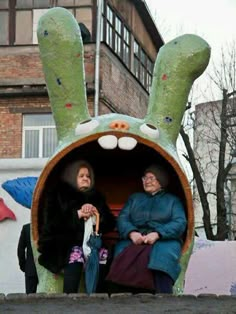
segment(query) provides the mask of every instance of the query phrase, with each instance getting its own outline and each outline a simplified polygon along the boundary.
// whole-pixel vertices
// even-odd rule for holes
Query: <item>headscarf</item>
[[[78,189],[77,184],[77,175],[81,168],[87,168],[89,172],[91,183],[90,187],[85,191],[91,190],[94,186],[94,172],[92,167],[87,161],[83,160],[78,160],[67,165],[64,170],[62,174],[62,180],[66,182],[75,188]]]

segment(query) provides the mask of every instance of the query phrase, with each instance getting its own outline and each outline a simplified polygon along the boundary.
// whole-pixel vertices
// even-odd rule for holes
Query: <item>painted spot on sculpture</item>
[[[164,74],[163,73],[162,80],[167,80],[167,76],[168,75]]]
[[[167,117],[164,118],[164,122],[169,123],[171,123],[173,119],[172,118],[167,116]]]
[[[66,108],[71,109],[72,108],[72,104],[70,103],[69,103],[65,104],[65,106]]]

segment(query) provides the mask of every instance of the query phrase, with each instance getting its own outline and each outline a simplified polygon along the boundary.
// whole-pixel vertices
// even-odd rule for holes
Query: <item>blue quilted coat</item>
[[[153,195],[146,193],[136,193],[130,196],[127,202],[121,211],[118,218],[117,225],[120,237],[120,239],[115,248],[115,255],[119,254],[122,250],[128,246],[131,242],[128,236],[131,231],[138,231],[145,234],[156,231],[160,234],[161,238],[154,243],[150,255],[148,267],[150,269],[163,271],[169,274],[174,281],[176,280],[180,272],[179,259],[181,255],[182,236],[186,228],[186,221],[185,212],[182,204],[178,197],[164,191],[161,191]]]

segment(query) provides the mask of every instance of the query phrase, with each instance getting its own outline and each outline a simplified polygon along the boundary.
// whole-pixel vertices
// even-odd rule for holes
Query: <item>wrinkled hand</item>
[[[160,237],[158,233],[156,232],[152,232],[148,234],[142,237],[144,237],[144,242],[145,244],[149,244],[151,245],[155,243],[159,238],[160,240]]]
[[[86,204],[82,205],[82,206],[80,210],[78,210],[78,215],[80,219],[83,218],[85,219],[83,220],[87,220],[90,217],[94,215],[97,211],[97,208],[91,204]]]
[[[137,244],[142,244],[144,241],[144,236],[139,232],[134,231],[129,234],[129,238],[131,239],[134,244],[139,245]]]

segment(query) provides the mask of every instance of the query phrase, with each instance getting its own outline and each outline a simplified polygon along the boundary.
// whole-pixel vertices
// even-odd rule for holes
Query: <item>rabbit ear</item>
[[[149,101],[147,114],[145,118],[145,123],[153,125],[158,128],[164,130],[168,138],[175,144],[178,135],[190,90],[195,79],[203,73],[207,66],[210,58],[210,48],[207,42],[195,35],[186,34],[171,41],[162,47],[159,52],[154,68],[153,81]]]
[[[48,90],[51,105],[57,129],[58,141],[74,133],[75,128],[78,123],[91,119],[88,109],[85,84],[84,59],[82,39],[78,23],[71,13],[66,9],[57,7],[50,9],[40,18],[37,32],[41,59],[43,64],[43,68]]]

